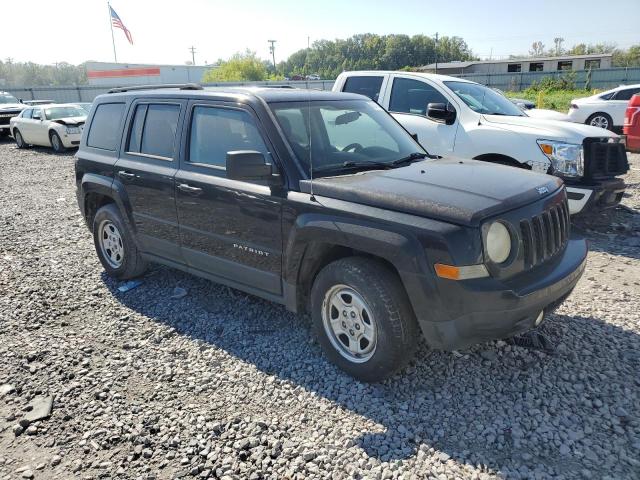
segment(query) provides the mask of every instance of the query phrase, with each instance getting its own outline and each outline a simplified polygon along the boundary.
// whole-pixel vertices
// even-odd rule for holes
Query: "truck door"
[[[452,125],[427,117],[427,104],[432,103],[441,103],[446,105],[451,103],[448,99],[440,90],[438,86],[425,79],[399,75],[392,75],[391,84],[383,100],[383,106],[412,134],[417,134],[419,143],[430,153],[440,155],[449,155],[454,151],[456,133],[459,123],[458,117]]]
[[[272,150],[251,108],[225,102],[205,101],[194,101],[189,104],[189,112],[180,169],[176,175],[177,210],[179,219],[182,253],[189,267],[204,273],[223,283],[241,286],[278,296],[282,295],[281,272],[282,242],[281,226],[282,198],[272,194],[272,188],[265,184],[231,180],[226,177],[226,154],[230,151],[247,150],[260,151],[269,160]]]

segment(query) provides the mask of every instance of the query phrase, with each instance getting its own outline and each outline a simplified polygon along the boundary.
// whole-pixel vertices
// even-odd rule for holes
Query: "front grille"
[[[614,143],[610,142],[605,138],[586,138],[583,143],[584,149],[584,157],[585,177],[589,179],[599,179],[608,178],[626,173],[629,168],[625,147],[622,143]]]
[[[0,113],[0,125],[7,125],[10,123],[10,119],[13,117],[17,116],[20,112],[18,111],[16,112],[9,112],[11,113],[4,112]]]
[[[520,220],[520,226],[523,243],[524,258],[525,268],[531,268],[544,262],[563,250],[568,240],[570,232],[570,221],[568,204],[566,199],[561,202],[551,207],[540,214],[528,219]]]

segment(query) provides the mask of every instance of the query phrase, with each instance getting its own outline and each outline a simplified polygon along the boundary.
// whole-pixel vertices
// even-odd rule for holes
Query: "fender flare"
[[[435,278],[425,273],[430,271],[426,251],[418,239],[409,233],[391,229],[381,229],[378,224],[352,218],[329,216],[322,214],[311,213],[300,215],[292,227],[284,252],[283,276],[286,294],[286,305],[295,312],[299,309],[301,299],[307,292],[301,291],[300,273],[308,253],[308,246],[315,242],[348,248],[380,258],[393,266],[401,280],[413,307],[418,306],[413,302],[414,296],[418,291],[423,296],[437,298],[436,291]]]
[[[137,242],[135,223],[131,213],[132,211],[129,199],[123,184],[113,179],[113,178],[91,173],[87,173],[82,178],[80,186],[80,190],[82,193],[82,210],[86,221],[86,200],[88,195],[92,193],[97,193],[112,198],[119,210],[121,215]]]

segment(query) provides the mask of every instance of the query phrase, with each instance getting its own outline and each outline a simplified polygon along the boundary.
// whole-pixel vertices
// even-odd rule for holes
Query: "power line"
[[[191,52],[192,56],[192,65],[195,65],[195,54],[196,50],[194,46],[190,46],[188,50]]]
[[[268,40],[268,41],[270,44],[270,54],[271,52],[273,62],[274,70],[276,69],[275,52],[275,44],[277,40]]]

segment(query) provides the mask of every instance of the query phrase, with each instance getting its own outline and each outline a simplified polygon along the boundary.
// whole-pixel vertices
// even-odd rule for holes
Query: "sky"
[[[517,0],[457,0],[453,1],[415,0],[178,0],[111,0],[111,4],[133,36],[134,45],[129,45],[122,31],[114,29],[118,61],[127,63],[182,64],[192,59],[189,47],[194,46],[196,64],[211,63],[249,48],[265,59],[270,58],[268,39],[276,40],[276,62],[284,60],[288,55],[307,46],[307,40],[346,38],[357,33],[391,33],[459,36],[465,39],[476,55],[495,58],[527,53],[533,41],[540,40],[549,48],[557,35],[565,38],[564,47],[579,43],[614,42],[623,48],[640,42],[640,0],[611,0],[605,3],[593,0],[539,0],[532,2]],[[4,0],[0,4],[0,15],[4,41],[0,43],[0,58],[48,64],[64,61],[75,64],[90,60],[111,62],[114,58],[107,4],[106,0],[21,0],[15,3]]]

